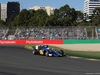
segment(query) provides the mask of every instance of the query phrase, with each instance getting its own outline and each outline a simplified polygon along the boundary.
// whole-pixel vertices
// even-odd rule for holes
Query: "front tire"
[[[60,50],[59,52],[62,58],[64,55],[64,54],[63,50]]]

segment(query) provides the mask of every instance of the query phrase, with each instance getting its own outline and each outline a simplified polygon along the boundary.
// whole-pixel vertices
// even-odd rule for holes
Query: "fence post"
[[[98,39],[97,27],[95,27],[96,39]]]
[[[33,28],[33,40],[34,38],[34,32],[35,30],[34,29],[36,28]]]
[[[62,40],[64,40],[63,36],[64,30],[62,27]]]
[[[88,38],[87,34],[88,30],[87,32],[88,27],[84,27],[86,28],[85,36],[86,34],[86,41]]]
[[[50,39],[50,29],[48,27],[48,37],[47,37],[49,41]]]
[[[94,39],[94,35],[93,28],[92,29],[92,41]]]

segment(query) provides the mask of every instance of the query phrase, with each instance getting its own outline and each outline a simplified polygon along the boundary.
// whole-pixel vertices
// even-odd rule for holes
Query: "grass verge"
[[[60,51],[58,50],[63,50],[67,55],[72,56],[82,57],[87,58],[91,58],[100,59],[100,52],[96,52],[84,51],[74,51],[68,50],[61,48],[53,46],[49,46],[49,48],[53,48],[55,50]],[[36,46],[35,45],[27,45],[27,48],[31,50],[34,50],[31,48]]]

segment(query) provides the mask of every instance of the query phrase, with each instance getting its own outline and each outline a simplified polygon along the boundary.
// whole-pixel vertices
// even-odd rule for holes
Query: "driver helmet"
[[[48,48],[48,45],[45,45],[46,48]]]

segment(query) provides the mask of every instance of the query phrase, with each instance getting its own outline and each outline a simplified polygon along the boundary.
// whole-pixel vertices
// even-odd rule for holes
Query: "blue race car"
[[[58,53],[56,50],[52,49],[49,48],[48,45],[42,45],[44,46],[38,45],[36,46],[34,46],[36,47],[32,49],[34,49],[33,52],[34,55],[38,55],[38,54],[49,57],[50,56],[55,56],[62,57],[66,55],[64,53],[63,50],[60,50]]]

